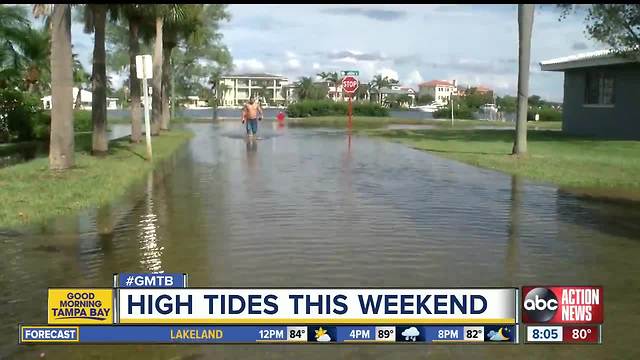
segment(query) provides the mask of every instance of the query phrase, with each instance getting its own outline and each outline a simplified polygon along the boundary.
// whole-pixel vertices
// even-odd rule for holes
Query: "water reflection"
[[[147,175],[146,194],[146,212],[140,218],[138,226],[140,230],[139,236],[141,255],[140,263],[142,264],[144,270],[150,272],[162,272],[162,254],[164,247],[159,246],[158,241],[157,226],[158,218],[154,211],[153,190],[153,174]]]
[[[506,249],[506,257],[505,266],[508,283],[513,286],[521,286],[513,279],[513,275],[518,273],[519,255],[519,242],[521,217],[522,197],[522,181],[519,176],[513,175],[511,177],[511,190],[509,214],[509,225],[507,230],[508,238]]]
[[[349,139],[348,133],[265,127],[265,139],[247,145],[237,121],[231,124],[188,124],[196,135],[183,154],[168,165],[175,168],[165,177],[160,170],[142,181],[122,202],[73,216],[57,218],[40,226],[0,232],[0,340],[0,358],[36,358],[42,350],[48,359],[116,358],[120,359],[241,358],[439,358],[548,358],[561,359],[640,358],[631,344],[640,315],[636,310],[640,302],[639,235],[640,214],[634,205],[591,201],[560,192],[555,188],[450,161],[394,143],[354,135]],[[46,323],[46,289],[50,286],[111,286],[113,271],[189,272],[192,285],[245,287],[268,286],[373,286],[422,287],[455,286],[499,286],[543,283],[604,285],[607,293],[605,343],[603,347],[495,346],[454,347],[440,346],[402,348],[391,346],[308,347],[304,346],[166,346],[110,347],[107,354],[104,347],[16,347],[15,338],[18,322]]]

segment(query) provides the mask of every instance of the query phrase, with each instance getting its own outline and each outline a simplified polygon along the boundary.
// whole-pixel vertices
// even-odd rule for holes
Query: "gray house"
[[[565,72],[564,81],[563,132],[575,135],[585,135],[606,138],[629,139],[640,139],[640,62],[618,56],[610,50],[597,51],[544,61],[540,63],[542,71],[561,71]]]

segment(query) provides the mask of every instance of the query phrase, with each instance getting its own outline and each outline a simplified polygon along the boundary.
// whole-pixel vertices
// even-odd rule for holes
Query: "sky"
[[[311,76],[323,71],[360,70],[360,81],[369,81],[376,73],[398,79],[402,85],[416,87],[421,82],[437,79],[444,80],[456,79],[459,84],[482,85],[495,89],[498,95],[515,95],[517,86],[518,31],[517,5],[446,4],[368,5],[347,5],[329,4],[317,5],[289,4],[283,5],[244,4],[229,6],[231,20],[222,24],[223,41],[228,47],[233,58],[235,72],[264,72],[288,76],[293,81],[302,76]],[[530,92],[552,101],[562,101],[564,75],[560,72],[541,72],[539,61],[606,48],[604,44],[593,41],[584,32],[584,16],[580,14],[569,16],[565,21],[559,22],[559,11],[552,5],[537,5],[535,14],[532,39]],[[93,35],[83,34],[81,24],[72,24],[73,52],[78,52],[81,61],[90,69]],[[124,77],[114,76],[114,83],[118,84]]]

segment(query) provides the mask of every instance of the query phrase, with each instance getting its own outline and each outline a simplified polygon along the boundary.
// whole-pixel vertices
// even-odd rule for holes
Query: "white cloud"
[[[287,64],[290,69],[298,69],[302,66],[301,65],[300,61],[296,58],[292,58],[287,61]]]
[[[408,85],[416,85],[423,82],[423,78],[418,70],[414,70],[407,76],[406,83]]]
[[[260,61],[256,59],[238,59],[234,61],[234,66],[237,72],[257,72],[265,70],[265,65]]]
[[[348,56],[342,58],[334,59],[333,62],[346,63],[355,64],[359,63],[357,59],[353,57]]]
[[[320,68],[320,64],[315,62],[314,62],[312,66],[314,70],[316,70]]]
[[[399,78],[397,71],[387,68],[383,68],[376,71],[376,74],[379,74],[383,76],[384,77],[386,76],[392,79],[394,79],[398,80]]]
[[[297,56],[294,52],[287,50],[285,53],[286,57],[289,58],[297,58]]]

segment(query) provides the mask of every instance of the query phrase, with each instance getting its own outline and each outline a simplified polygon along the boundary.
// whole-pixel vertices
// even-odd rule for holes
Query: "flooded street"
[[[0,230],[0,358],[33,359],[119,359],[344,358],[435,359],[455,357],[502,358],[517,356],[540,359],[565,359],[640,358],[640,351],[632,344],[635,324],[640,322],[640,265],[640,208],[636,205],[585,200],[552,187],[440,158],[431,154],[386,141],[320,129],[279,129],[267,121],[261,123],[259,133],[264,139],[248,145],[239,123],[185,125],[197,135],[170,163],[133,188],[129,196],[110,205],[25,228]],[[604,285],[605,301],[604,346],[537,345],[493,346],[394,345],[306,346],[261,345],[145,346],[17,346],[18,323],[47,323],[47,287],[111,287],[114,272],[188,272],[190,286],[279,287],[416,287],[562,285]]]

